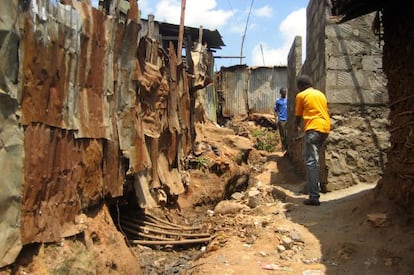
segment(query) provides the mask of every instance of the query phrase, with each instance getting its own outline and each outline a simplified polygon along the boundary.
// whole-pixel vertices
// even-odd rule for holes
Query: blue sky
[[[261,66],[286,65],[288,52],[296,35],[302,36],[303,47],[305,48],[306,20],[306,8],[309,0],[253,0],[252,10],[250,15],[243,47],[243,63],[252,66]],[[249,10],[252,0],[186,0],[185,25],[197,28],[201,25],[205,28],[218,30],[222,36],[226,46],[216,52],[215,55],[226,56],[240,56],[242,37],[245,28]],[[139,0],[138,4],[142,18],[147,18],[147,14],[154,14],[155,20],[179,25],[181,0]],[[229,66],[240,64],[240,58],[230,59],[216,59],[215,69],[219,69],[222,66]]]

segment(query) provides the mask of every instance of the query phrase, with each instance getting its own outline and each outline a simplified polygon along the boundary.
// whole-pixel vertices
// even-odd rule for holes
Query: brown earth
[[[188,225],[200,225],[203,232],[211,233],[212,239],[209,243],[187,246],[165,246],[149,247],[138,245],[128,247],[120,232],[116,230],[117,215],[111,217],[105,206],[88,214],[79,223],[85,225],[86,231],[72,238],[63,239],[60,244],[34,245],[25,248],[15,265],[3,270],[0,274],[414,274],[414,234],[413,223],[396,210],[389,201],[377,195],[375,183],[355,186],[348,189],[321,194],[321,206],[304,206],[301,201],[307,196],[300,192],[304,189],[303,176],[297,173],[287,157],[277,150],[270,152],[256,149],[259,139],[270,142],[256,133],[275,134],[251,121],[237,121],[225,128],[208,124],[200,125],[197,135],[198,139],[192,155],[185,161],[191,179],[186,193],[178,199],[178,208],[160,209],[153,212],[177,224]]]
[[[210,163],[232,163],[231,159],[247,151],[248,155],[246,165],[232,166],[219,177],[212,173],[203,173],[198,170],[191,170],[191,178],[190,195],[181,197],[179,202],[183,209],[175,217],[176,221],[189,224],[203,224],[214,237],[212,241],[204,247],[196,247],[186,253],[158,251],[141,248],[141,259],[145,274],[162,274],[180,270],[181,274],[379,274],[414,274],[414,230],[411,222],[395,209],[391,203],[377,194],[374,183],[354,186],[348,189],[321,194],[321,206],[306,206],[301,203],[307,196],[300,192],[305,189],[303,177],[297,173],[287,157],[277,150],[273,152],[260,151],[250,147],[256,140],[251,134],[263,128],[245,120],[230,126],[240,135],[248,138],[243,140],[239,135],[231,139],[227,129],[221,129],[214,126],[204,127],[205,143],[217,147],[222,154],[218,158],[206,150],[202,155],[208,159]],[[249,182],[239,181],[239,185],[245,187],[240,192],[230,179],[249,170]],[[154,266],[150,259],[160,259]],[[230,198],[233,191],[237,194]]]
[[[41,244],[37,243],[24,246],[16,262],[0,271],[0,274],[90,274],[141,274],[137,256],[126,245],[123,235],[116,229],[113,219],[105,205],[91,210],[87,215],[81,215],[77,218],[79,226],[83,226],[85,230],[81,233],[68,238],[62,238],[61,242],[55,243]]]

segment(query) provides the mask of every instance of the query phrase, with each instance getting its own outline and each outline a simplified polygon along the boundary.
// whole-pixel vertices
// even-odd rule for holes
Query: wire
[[[248,24],[252,8],[254,0],[252,0],[250,6],[248,16],[246,22],[245,28],[242,38],[241,46],[240,57],[240,64],[242,64],[243,49],[245,38],[247,31]]]

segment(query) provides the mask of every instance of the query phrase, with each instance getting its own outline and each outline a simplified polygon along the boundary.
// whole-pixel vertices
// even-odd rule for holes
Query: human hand
[[[300,126],[295,126],[294,129],[294,134],[297,135],[301,132],[301,130]]]

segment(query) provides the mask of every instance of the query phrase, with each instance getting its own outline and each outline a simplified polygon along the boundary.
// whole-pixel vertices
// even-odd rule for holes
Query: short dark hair
[[[300,91],[301,90],[308,88],[312,86],[312,82],[311,78],[307,75],[303,74],[305,75],[302,75],[298,76],[296,81],[297,87]]]
[[[287,90],[287,89],[283,87],[282,88],[281,87],[279,91],[280,93],[281,94],[285,94],[286,96]]]

